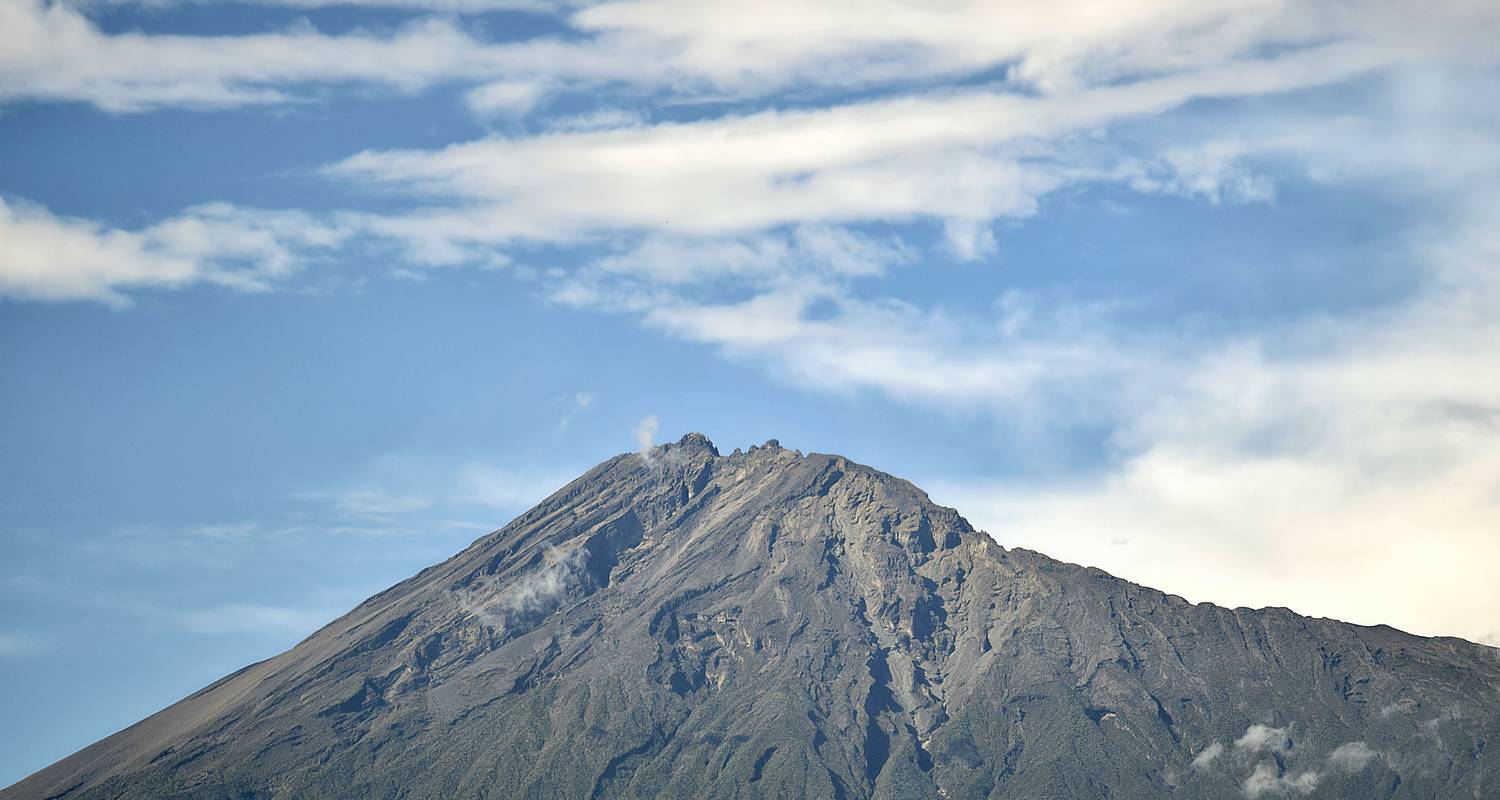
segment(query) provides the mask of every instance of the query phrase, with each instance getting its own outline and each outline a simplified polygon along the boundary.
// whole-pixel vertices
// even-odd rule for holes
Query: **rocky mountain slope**
[[[1500,798],[1500,651],[1470,643],[1302,617],[1284,609],[1229,609],[1197,604],[1026,550],[1007,550],[907,482],[832,455],[803,455],[772,444],[722,457],[705,437],[691,434],[678,443],[606,461],[494,534],[369,600],[280,656],[253,665],[1,792],[0,798],[950,798]]]

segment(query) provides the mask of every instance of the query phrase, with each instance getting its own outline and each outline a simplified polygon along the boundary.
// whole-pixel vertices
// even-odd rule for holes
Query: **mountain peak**
[[[1500,707],[1500,663],[1482,646],[1296,616],[1284,610],[1223,609],[1182,599],[1024,550],[1006,550],[906,481],[836,456],[784,450],[776,440],[724,458],[702,433],[609,460],[457,555],[371,598],[284,654],[251,666],[5,790],[0,798],[210,798],[681,797],[985,798],[1228,797],[1242,794],[1385,798],[1481,796],[1499,783]]]
[[[675,446],[684,450],[695,451],[705,451],[716,457],[720,455],[713,442],[705,434],[697,432],[688,432],[678,441]]]

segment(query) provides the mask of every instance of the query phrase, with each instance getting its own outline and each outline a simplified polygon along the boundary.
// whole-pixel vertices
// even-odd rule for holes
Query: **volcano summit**
[[[371,598],[287,652],[239,671],[162,711],[0,792],[4,800],[43,798],[967,798],[1500,798],[1500,651],[1469,642],[1303,617],[1284,609],[1228,609],[1186,600],[1025,550],[1006,549],[909,483],[834,455],[803,455],[774,443],[722,457],[707,438],[693,433],[674,444],[610,459],[457,555]]]

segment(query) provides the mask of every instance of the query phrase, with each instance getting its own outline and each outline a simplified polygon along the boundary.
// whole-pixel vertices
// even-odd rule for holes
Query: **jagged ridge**
[[[722,457],[706,437],[692,433],[675,444],[611,459],[452,558],[374,597],[280,656],[249,667],[0,793],[3,798],[770,797],[1104,798],[1177,796],[1482,797],[1500,778],[1493,742],[1500,734],[1500,661],[1488,647],[1296,616],[1285,609],[1231,610],[1184,600],[1024,550],[1007,550],[910,484],[838,456],[796,453],[775,443]]]

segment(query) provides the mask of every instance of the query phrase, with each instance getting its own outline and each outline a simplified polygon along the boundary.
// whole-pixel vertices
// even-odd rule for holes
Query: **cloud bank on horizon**
[[[323,273],[363,271],[359,279],[457,280],[465,270],[503,270],[560,312],[608,315],[814,394],[927,409],[955,420],[998,419],[1040,451],[1080,430],[1104,433],[1095,464],[1019,477],[913,476],[998,537],[1204,601],[1262,605],[1480,639],[1499,631],[1500,432],[1500,80],[1500,7],[1486,2],[1155,0],[1148,2],[764,2],[641,0],[547,4],[510,0],[243,0],[214,25],[192,0],[0,0],[0,126],[25,109],[65,107],[104,130],[156,114],[179,122],[238,113],[314,117],[335,103],[377,106],[423,99],[456,107],[468,125],[427,142],[358,140],[333,156],[287,164],[321,199],[300,204],[296,189],[240,197],[209,194],[151,218],[99,217],[13,193],[0,176],[0,293],[11,303],[106,303],[127,314],[135,297],[203,288],[262,293],[305,291]],[[1164,257],[1164,272],[1124,268],[1096,287],[1075,280],[1002,284],[1026,267],[1006,248],[1010,230],[1045,222],[1063,205],[1100,194],[1102,214],[1152,215],[1187,206],[1229,216],[1260,206],[1385,198],[1392,209],[1368,237],[1389,268],[1352,253],[1332,268],[1334,291],[1223,323],[1220,307],[1161,307],[1161,281],[1238,269],[1274,283],[1298,271],[1299,231],[1263,250],[1259,264],[1225,251],[1222,264]]]

